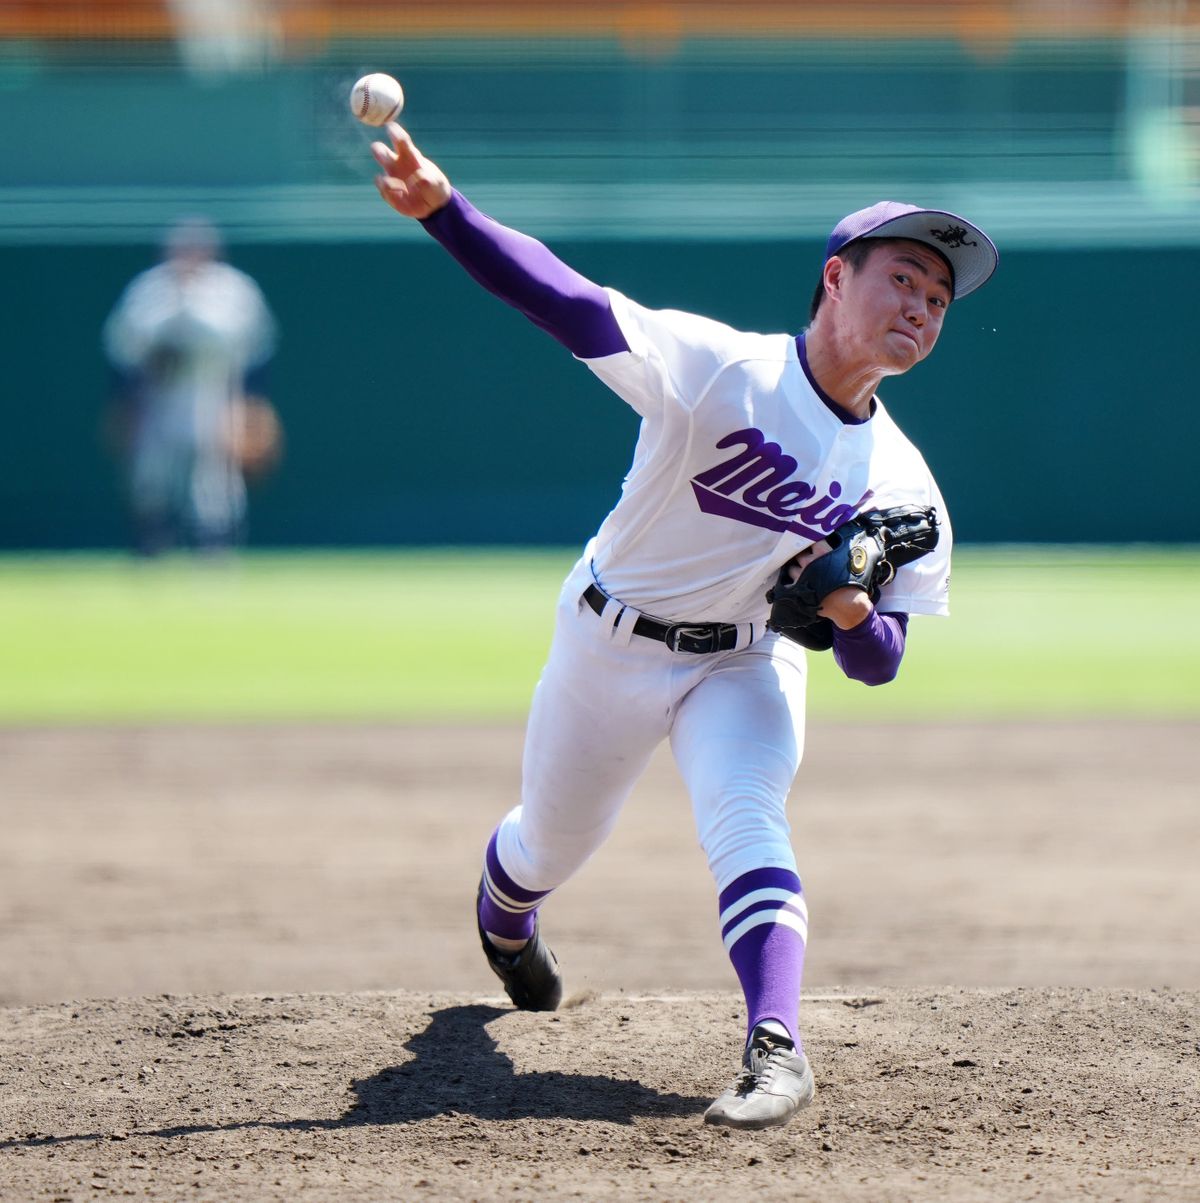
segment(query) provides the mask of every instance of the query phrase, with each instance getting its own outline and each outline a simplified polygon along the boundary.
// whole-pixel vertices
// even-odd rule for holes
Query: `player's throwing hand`
[[[424,220],[447,204],[452,194],[450,182],[443,171],[419,152],[407,131],[393,121],[386,128],[395,149],[388,147],[381,142],[372,143],[371,150],[383,173],[375,179],[376,187],[385,201],[400,214],[418,220]]]

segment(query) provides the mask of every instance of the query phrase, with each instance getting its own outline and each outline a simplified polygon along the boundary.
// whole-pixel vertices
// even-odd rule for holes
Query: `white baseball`
[[[401,85],[395,78],[383,73],[374,73],[363,77],[355,83],[350,96],[350,110],[359,121],[372,126],[382,126],[395,118],[403,110],[404,94]]]

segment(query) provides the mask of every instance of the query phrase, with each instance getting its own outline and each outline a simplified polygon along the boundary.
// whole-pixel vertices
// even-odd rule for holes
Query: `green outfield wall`
[[[547,337],[479,290],[415,225],[398,220],[374,195],[368,131],[345,104],[353,79],[371,69],[396,72],[409,95],[404,118],[422,146],[483,209],[549,243],[585,273],[650,305],[689,308],[750,330],[795,330],[803,323],[824,237],[839,216],[886,196],[966,214],[995,237],[1003,256],[995,282],[951,310],[943,343],[929,362],[883,391],[896,417],[924,451],[945,492],[959,537],[971,541],[1195,541],[1199,428],[1189,367],[1200,251],[1200,169],[1185,25],[1133,24],[1124,35],[960,39],[951,26],[917,42],[856,32],[843,38],[410,37],[399,15],[390,33],[262,49],[262,59],[239,70],[200,69],[181,42],[0,40],[0,258],[4,271],[0,550],[123,546],[126,535],[118,472],[99,435],[109,375],[98,346],[101,323],[127,281],[154,260],[154,240],[181,213],[207,213],[227,234],[234,262],[257,277],[280,320],[282,339],[271,387],[288,433],[285,462],[252,496],[250,542],[262,546],[581,542],[615,501],[637,431],[633,414]]]
[[[235,245],[231,258],[260,282],[279,318],[282,336],[271,388],[287,430],[286,460],[252,496],[251,543],[262,546],[581,542],[614,502],[637,432],[633,414],[551,339],[478,289],[436,245],[401,237],[395,243]],[[1028,250],[1006,253],[994,282],[950,311],[942,343],[928,362],[883,390],[892,412],[923,450],[944,491],[960,539],[968,541],[1194,541],[1200,424],[1189,366],[1200,248]],[[25,549],[121,546],[126,533],[116,468],[99,436],[108,372],[99,348],[100,324],[127,279],[153,259],[152,247],[5,247],[5,419],[0,496],[0,548]],[[651,306],[691,309],[751,330],[796,329],[802,322],[820,257],[818,243],[655,241],[555,242],[555,249],[583,272]]]

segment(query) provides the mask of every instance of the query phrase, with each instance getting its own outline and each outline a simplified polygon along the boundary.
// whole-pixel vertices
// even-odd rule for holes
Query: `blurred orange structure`
[[[687,38],[869,37],[907,39],[956,38],[961,40],[1078,37],[1118,37],[1160,20],[1175,24],[1200,25],[1200,5],[1189,3],[1160,4],[1149,0],[964,0],[846,0],[838,5],[800,0],[612,0],[606,4],[570,5],[558,0],[458,0],[452,5],[434,0],[261,0],[243,5],[238,20],[255,29],[268,21],[287,44],[297,47],[342,39],[403,36],[408,38],[483,37],[607,37],[674,41]],[[170,0],[0,0],[0,38],[169,40],[176,31]]]

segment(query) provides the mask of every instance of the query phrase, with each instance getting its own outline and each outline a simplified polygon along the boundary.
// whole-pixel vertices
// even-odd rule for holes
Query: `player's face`
[[[945,261],[935,251],[918,242],[899,240],[882,242],[858,268],[848,267],[842,278],[842,332],[855,356],[889,376],[905,372],[932,352],[953,294],[949,272]]]
[[[169,257],[168,261],[173,270],[181,276],[189,276],[199,271],[214,260],[214,254],[206,248],[190,246],[174,250]]]

